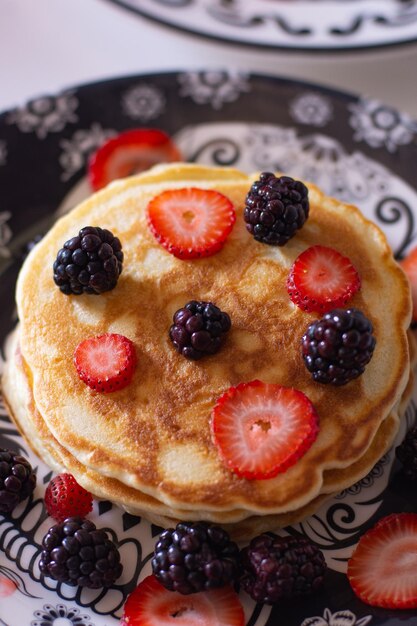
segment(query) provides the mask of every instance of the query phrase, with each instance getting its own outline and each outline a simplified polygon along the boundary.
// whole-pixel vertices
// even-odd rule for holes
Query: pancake
[[[69,471],[83,487],[99,498],[109,499],[131,513],[137,515],[144,515],[152,522],[163,527],[172,527],[180,520],[188,520],[190,515],[188,511],[173,510],[147,495],[126,486],[114,479],[102,476],[85,467],[53,438],[47,429],[44,421],[34,405],[33,396],[19,344],[19,333],[16,331],[8,344],[6,353],[8,365],[4,375],[4,381],[9,394],[7,401],[9,412],[17,426],[38,456],[56,472]],[[364,477],[371,469],[380,457],[388,451],[398,431],[400,417],[405,411],[412,393],[413,375],[411,375],[397,411],[391,413],[383,422],[364,456],[347,469],[324,472],[323,493],[301,508],[292,512],[270,515],[244,517],[244,512],[238,511],[223,512],[216,514],[203,511],[196,518],[221,524],[237,540],[249,540],[259,533],[278,529],[301,521],[313,513],[330,497]],[[413,336],[409,333],[410,349],[415,363],[416,349]]]
[[[60,219],[27,258],[18,280],[17,301],[20,324],[20,348],[36,410],[45,424],[44,441],[55,442],[86,471],[121,484],[171,511],[186,512],[188,517],[236,515],[236,520],[257,516],[286,514],[303,509],[324,493],[326,474],[352,467],[366,455],[385,421],[394,415],[410,376],[409,350],[406,332],[412,315],[408,280],[394,260],[383,233],[355,208],[325,196],[310,184],[310,216],[304,227],[282,248],[257,243],[246,231],[242,217],[244,198],[254,178],[232,169],[176,164],[154,168],[147,173],[112,184]],[[314,243],[332,247],[350,258],[361,276],[362,288],[348,304],[361,309],[373,324],[377,342],[373,357],[362,376],[343,387],[328,387],[313,382],[300,357],[300,336],[316,315],[305,313],[291,303],[284,284],[291,264],[300,253]],[[209,424],[212,405],[229,387],[254,378],[300,389],[311,399],[320,417],[320,434],[308,452],[289,470],[269,480],[245,480],[226,469],[211,439]],[[190,261],[177,260],[159,245],[147,228],[145,210],[149,200],[162,190],[190,186],[216,189],[231,199],[237,211],[237,222],[223,249],[212,257]],[[125,256],[123,272],[115,289],[98,296],[64,296],[53,283],[51,268],[59,247],[88,223],[109,229],[121,239]],[[83,339],[106,332],[119,332],[134,341],[139,363],[130,386],[112,394],[95,394],[80,381],[73,366],[74,349]],[[232,317],[232,329],[220,353],[197,362],[187,361],[174,350],[167,336],[173,313],[191,299],[212,300]],[[6,378],[5,395],[9,396]]]

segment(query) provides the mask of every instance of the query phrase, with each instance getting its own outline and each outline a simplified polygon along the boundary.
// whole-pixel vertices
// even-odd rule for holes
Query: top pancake
[[[156,167],[143,175],[114,183],[61,218],[27,258],[18,281],[17,300],[21,329],[21,350],[30,373],[35,403],[53,436],[85,466],[153,496],[168,505],[184,509],[227,510],[238,508],[260,514],[288,512],[308,503],[320,492],[324,470],[348,467],[365,453],[384,419],[399,400],[409,377],[409,359],[406,332],[410,322],[411,308],[408,280],[395,262],[384,235],[355,208],[326,197],[310,184],[310,216],[303,228],[282,248],[256,242],[246,231],[242,215],[245,196],[253,179],[235,170],[178,164]],[[361,377],[340,388],[314,383],[301,358],[300,339],[308,324],[318,316],[303,312],[291,303],[284,284],[291,264],[302,251],[313,244],[329,245],[350,258],[361,276],[362,288],[348,304],[360,308],[373,323],[377,343],[372,360]],[[320,418],[320,434],[306,455],[287,471],[271,479],[250,481],[237,477],[224,466],[210,437],[210,412],[218,397],[233,384],[256,379],[301,389],[314,404]],[[209,258],[187,261],[177,259],[158,244],[147,227],[145,211],[149,199],[165,189],[191,186],[216,189],[230,198],[237,211],[237,222],[222,251]],[[99,296],[63,296],[52,280],[52,264],[61,245],[87,224],[107,228],[121,239],[125,257],[123,271],[116,288]],[[118,332],[130,338],[136,346],[139,363],[130,386],[112,394],[96,394],[79,380],[73,363],[74,349],[83,339],[107,332]],[[175,351],[167,335],[175,311],[191,299],[212,301],[231,316],[232,328],[221,351],[198,362],[188,361]]]

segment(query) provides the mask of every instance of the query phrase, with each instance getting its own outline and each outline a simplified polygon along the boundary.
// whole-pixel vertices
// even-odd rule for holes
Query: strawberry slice
[[[182,161],[182,156],[175,144],[167,134],[159,129],[149,128],[139,128],[123,132],[105,142],[93,155],[90,159],[88,167],[88,177],[92,188],[97,191],[116,179],[139,173],[158,163],[177,161]]]
[[[402,513],[387,516],[362,536],[348,564],[347,576],[354,592],[362,601],[373,606],[398,609],[417,608],[417,513]]]
[[[147,576],[128,597],[124,607],[124,611],[120,626],[172,626],[176,624],[180,626],[244,626],[244,614],[242,606],[236,593],[229,587],[200,592],[187,596],[166,589],[158,582],[154,576]]]
[[[293,264],[287,279],[287,289],[290,297],[294,304],[308,312],[314,311],[323,313],[345,305],[348,301],[360,288],[360,279],[357,271],[349,259],[332,248],[318,245],[309,248],[299,255]]]
[[[417,322],[417,247],[414,247],[409,253],[400,263],[402,268],[406,274],[410,284],[413,306],[413,320]]]
[[[77,347],[74,354],[74,362],[79,376],[91,389],[104,393],[117,391],[130,384],[136,365],[136,354],[134,344],[127,338],[122,335],[111,333],[89,338],[81,342]]]
[[[232,203],[227,197],[217,191],[197,188],[184,188],[165,191],[153,198],[148,205],[148,223],[151,231],[160,244],[176,257],[183,259],[193,259],[212,255],[220,250],[231,231],[236,219],[235,211]]]
[[[318,417],[314,407],[308,398],[300,391],[275,384],[269,384],[255,380],[230,388],[219,398],[213,410],[212,421],[212,430],[214,441],[218,448],[221,456],[230,469],[238,475],[248,479],[262,479],[271,478],[285,471],[306,453],[318,435]]]
[[[81,486],[80,486],[72,475],[68,473],[63,473],[54,477],[49,483],[46,489],[44,499],[45,507],[49,515],[59,522],[62,522],[65,518],[75,516],[84,517],[91,512],[93,505],[92,495]]]

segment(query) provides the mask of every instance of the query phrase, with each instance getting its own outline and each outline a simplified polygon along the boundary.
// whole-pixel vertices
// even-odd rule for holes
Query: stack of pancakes
[[[407,278],[394,260],[384,235],[355,208],[323,195],[317,188],[309,184],[310,216],[303,228],[282,248],[256,242],[246,230],[242,214],[246,195],[255,177],[230,169],[181,164],[156,167],[143,174],[113,183],[61,218],[29,255],[22,268],[17,287],[17,303],[20,322],[9,347],[2,387],[13,419],[38,455],[56,471],[68,471],[88,490],[164,527],[180,519],[217,521],[239,538],[298,521],[314,511],[324,499],[357,481],[367,473],[393,442],[410,388],[410,347],[407,333],[412,308]],[[285,285],[290,266],[302,251],[315,244],[333,247],[349,258],[359,272],[362,288],[348,304],[362,310],[372,322],[377,342],[374,354],[363,375],[341,388],[314,383],[301,358],[301,336],[317,315],[304,312],[290,302]],[[216,400],[231,386],[254,379],[294,387],[305,393],[315,406],[320,419],[320,433],[308,452],[285,472],[266,480],[247,480],[232,473],[223,463],[210,435],[210,416]],[[183,261],[168,253],[150,233],[146,219],[147,202],[163,190],[184,187],[212,188],[230,197],[237,211],[237,221],[223,249],[209,258]],[[52,266],[58,250],[85,225],[110,229],[122,242],[125,261],[116,289],[99,295],[65,296],[52,279]],[[130,386],[109,395],[94,392],[79,379],[73,363],[74,350],[83,339],[109,332],[123,334],[134,342],[139,363]],[[231,316],[232,328],[220,352],[196,362],[185,359],[174,349],[168,334],[174,312],[191,300],[212,301]]]

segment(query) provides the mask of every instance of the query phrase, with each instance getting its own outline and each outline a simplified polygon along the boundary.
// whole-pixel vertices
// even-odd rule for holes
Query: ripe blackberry
[[[373,332],[373,325],[360,310],[353,308],[348,309],[334,309],[324,315],[321,319],[311,323],[302,338],[302,355],[307,368],[312,373],[314,381],[326,384],[342,385],[357,377],[363,373],[366,365],[371,359],[376,342]]]
[[[269,244],[282,246],[302,227],[308,217],[309,211],[308,188],[301,182],[287,176],[282,176],[278,178],[273,174],[268,172],[263,172],[260,177],[251,187],[246,199],[244,214],[247,229],[254,237],[258,241]]]
[[[184,522],[177,524],[175,529],[169,529],[162,532],[156,545],[152,565],[153,573],[161,584],[169,590],[178,592],[182,594],[188,594],[220,587],[235,581],[238,573],[238,567],[237,563],[239,550],[236,544],[230,540],[227,532],[218,526],[200,522],[193,523]]]
[[[114,543],[109,539],[105,530],[96,528],[95,523],[80,517],[68,517],[62,522],[51,527],[43,539],[41,558],[38,566],[43,574],[56,580],[73,586],[77,585],[82,587],[95,588],[109,587],[118,579],[121,574],[123,567],[120,562],[120,554]]]
[[[241,552],[241,559],[243,570],[243,576],[241,580],[242,587],[255,601],[271,604],[282,600],[305,595],[318,591],[322,587],[324,575],[326,570],[326,563],[322,552],[306,538],[290,537],[281,537],[263,534],[253,539],[248,547],[244,548]]]
[[[67,295],[79,295],[83,293],[92,294],[98,294],[113,289],[116,285],[122,270],[123,256],[122,247],[119,239],[108,230],[97,227],[85,227],[80,230],[78,235],[65,242],[63,248],[58,251],[53,267],[53,273],[54,281],[63,293]]]
[[[408,431],[404,440],[395,450],[396,456],[403,466],[403,471],[406,478],[413,481],[417,481],[417,427]]]
[[[211,302],[197,301],[190,301],[182,308],[176,311],[173,317],[174,324],[170,328],[169,335],[177,351],[185,357],[191,359],[197,360],[206,355],[213,354],[219,350],[223,341],[225,335],[231,327],[231,321],[229,315],[221,310]]]
[[[28,460],[11,450],[0,448],[0,514],[6,514],[11,513],[16,506],[30,495],[34,491],[36,484],[36,474],[33,472],[32,467]]]

